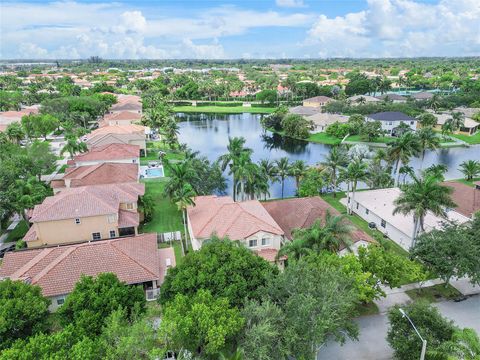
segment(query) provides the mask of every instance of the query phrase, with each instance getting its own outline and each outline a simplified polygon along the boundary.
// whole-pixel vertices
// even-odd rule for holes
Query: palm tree
[[[299,183],[301,179],[304,175],[308,168],[304,160],[297,160],[295,161],[294,161],[290,168],[290,175],[294,177],[295,178],[296,188],[298,192]]]
[[[187,184],[191,186],[193,180],[195,180],[197,176],[189,161],[185,161],[178,163],[171,163],[165,159],[164,164],[167,170],[168,169],[170,174],[168,182],[165,184],[164,191],[165,194],[172,199],[175,197],[175,193],[179,191],[184,188]]]
[[[439,99],[439,95],[435,93],[429,101],[429,107],[436,113],[440,105]]]
[[[400,174],[399,171],[402,164],[408,165],[409,160],[412,156],[416,156],[420,150],[420,145],[418,139],[415,134],[411,132],[407,132],[400,137],[395,139],[389,146],[388,155],[391,161],[395,162],[395,186],[398,186]]]
[[[454,132],[458,130],[462,127],[464,126],[465,118],[464,114],[460,112],[455,112],[451,114],[451,118],[446,121],[449,122]]]
[[[74,155],[78,153],[85,152],[88,150],[86,143],[79,140],[76,136],[70,135],[71,136],[66,136],[66,142],[62,149],[61,150],[60,154],[62,155],[66,152],[68,152],[70,156],[70,159],[73,159]]]
[[[466,328],[455,330],[453,334],[452,339],[441,344],[435,349],[428,352],[429,358],[436,359],[449,359],[476,360],[480,359],[480,339],[476,332],[473,329]]]
[[[273,162],[268,159],[261,159],[259,163],[260,170],[268,177],[269,181],[273,183],[274,182],[278,180],[276,177],[277,169],[274,162]]]
[[[237,188],[234,193],[240,193],[240,201],[245,201],[245,186],[247,182],[251,182],[254,180],[257,173],[255,164],[251,162],[250,155],[247,153],[242,153],[231,168],[231,173],[237,181]],[[238,189],[239,185],[240,189]]]
[[[402,184],[405,185],[406,181],[407,174],[408,175],[410,175],[414,170],[411,166],[407,165],[402,165],[400,168],[399,173],[403,175],[403,179]]]
[[[465,178],[465,180],[470,181],[474,178],[476,178],[480,173],[480,161],[472,160],[466,160],[468,161],[463,161],[460,165],[460,169],[459,169],[463,174]]]
[[[172,201],[176,204],[178,208],[182,213],[182,218],[184,227],[185,241],[186,248],[188,249],[188,241],[187,222],[187,218],[186,214],[188,206],[195,206],[194,198],[196,194],[190,184],[187,183],[173,194]],[[181,241],[182,255],[185,255],[185,251],[184,246],[182,240]]]
[[[229,138],[229,143],[227,147],[228,152],[225,154],[220,156],[219,159],[221,166],[222,171],[225,171],[228,165],[230,168],[230,172],[233,177],[233,196],[234,202],[236,199],[236,194],[237,181],[234,174],[231,169],[235,166],[239,159],[242,154],[248,154],[250,157],[252,150],[244,147],[246,140],[242,137],[235,137],[233,138]]]
[[[366,163],[359,160],[353,160],[348,166],[345,172],[345,177],[349,184],[351,183],[351,198],[349,198],[349,202],[348,213],[351,214],[353,213],[353,205],[355,197],[355,194],[358,182],[366,180],[368,178],[367,165]]]
[[[338,184],[338,175],[339,169],[343,168],[347,164],[348,160],[347,154],[344,147],[333,146],[329,153],[326,157],[325,161],[321,162],[321,165],[325,167],[325,171],[329,176],[330,181],[333,188],[333,196],[336,197],[336,192]]]
[[[380,161],[373,161],[369,163],[367,171],[368,173],[368,178],[365,180],[369,188],[374,189],[390,187],[393,185],[393,179],[391,176],[391,166],[383,166]]]
[[[284,184],[285,178],[289,176],[290,172],[290,165],[289,160],[287,157],[283,157],[275,161],[277,169],[277,177],[279,177],[281,182],[281,197],[283,200],[284,196]]]
[[[434,164],[424,170],[425,172],[426,173],[431,175],[435,177],[440,181],[444,181],[444,174],[448,171],[448,167],[446,165],[442,164]]]
[[[440,141],[433,129],[429,127],[419,129],[417,132],[417,136],[420,148],[421,154],[421,159],[420,170],[422,170],[425,154],[427,150],[436,150],[440,145]]]
[[[7,137],[12,143],[17,144],[25,137],[25,133],[20,123],[18,122],[14,122],[10,124],[7,126],[5,133]]]
[[[424,231],[424,220],[426,215],[429,211],[438,216],[446,217],[445,209],[456,207],[455,203],[451,200],[450,196],[452,188],[441,185],[439,179],[431,174],[423,172],[421,178],[412,173],[413,182],[402,187],[402,191],[400,195],[394,202],[395,206],[393,213],[394,215],[400,213],[404,215],[413,214],[414,226],[412,236],[412,247],[415,247],[416,239],[420,231]]]
[[[280,249],[277,254],[276,258],[277,260],[284,256],[291,260],[298,260],[302,257],[312,252],[312,250],[307,247],[304,240],[299,238],[300,239],[294,239],[285,243]]]

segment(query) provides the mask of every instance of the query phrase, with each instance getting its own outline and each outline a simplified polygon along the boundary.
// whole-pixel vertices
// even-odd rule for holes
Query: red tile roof
[[[120,203],[130,203],[137,202],[139,196],[144,195],[144,184],[134,183],[124,183],[122,184],[114,184],[90,186],[63,189],[56,195],[45,198],[43,203],[35,206],[30,221],[34,222],[51,221],[64,219],[113,214],[118,214]]]
[[[175,266],[175,257],[172,249],[157,249],[157,241],[156,234],[144,234],[138,236],[63,246],[9,252],[5,255],[3,263],[0,269],[0,278],[7,277],[16,280],[24,280],[40,286],[44,296],[53,296],[67,294],[73,290],[75,284],[83,274],[93,276],[107,272],[115,273],[120,280],[128,284],[134,284],[158,280],[163,281],[167,261],[169,257],[171,266]]]
[[[286,238],[292,240],[292,231],[297,228],[306,228],[311,226],[317,219],[321,219],[323,223],[328,210],[333,215],[340,215],[339,212],[320,197],[312,197],[308,198],[298,198],[270,201],[261,203],[267,211],[283,230]],[[371,237],[362,231],[355,227],[355,229],[352,233],[352,238],[355,242],[363,240],[368,241],[372,241]]]
[[[278,253],[278,250],[271,248],[267,248],[265,249],[256,250],[255,252],[256,254],[261,257],[267,261],[271,263],[275,263],[276,261],[276,257]],[[286,256],[282,256],[279,260],[286,260],[287,258]]]
[[[124,183],[137,182],[138,178],[139,168],[138,164],[120,163],[100,163],[100,164],[67,168],[65,175],[62,180],[53,180],[51,183],[52,188],[65,187],[65,180],[70,180],[70,187],[77,187],[81,186],[94,185],[118,183]]]
[[[480,190],[462,183],[451,181],[453,182],[444,182],[443,185],[447,186],[453,189],[451,196],[452,200],[457,206],[455,210],[465,216],[470,217],[475,213],[480,210]]]
[[[279,235],[283,235],[283,231],[274,220],[257,200],[241,202],[234,202],[232,198],[228,197],[206,196],[195,197],[195,207],[190,206],[187,210],[195,238],[203,239],[208,238],[214,233],[221,237],[227,236],[232,240],[239,240],[261,231]]]
[[[89,134],[87,135],[87,139],[91,139],[100,135],[115,134],[139,134],[145,136],[145,131],[146,127],[141,125],[130,124],[128,125],[111,125],[102,127],[94,130]]]
[[[138,226],[140,222],[139,218],[139,214],[136,212],[129,211],[125,210],[119,210],[118,221],[118,227],[120,228],[127,227]]]
[[[104,120],[108,121],[123,120],[137,121],[141,119],[142,115],[138,113],[135,113],[127,111],[122,111],[120,112],[111,114],[107,114],[104,116]]]
[[[128,159],[138,157],[140,156],[140,148],[138,145],[122,144],[113,143],[105,145],[102,146],[94,147],[87,152],[82,154],[77,155],[73,158],[75,162],[84,161],[107,161]]]

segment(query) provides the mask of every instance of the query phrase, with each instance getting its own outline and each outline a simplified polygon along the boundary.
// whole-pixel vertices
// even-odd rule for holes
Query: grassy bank
[[[471,145],[480,144],[480,131],[475,134],[470,136],[469,135],[459,134],[455,134],[449,135],[463,141]]]
[[[340,144],[341,140],[341,139],[328,135],[323,132],[319,132],[321,133],[316,133],[309,135],[311,136],[305,140],[312,142],[325,144],[330,145],[335,145]]]
[[[183,113],[208,113],[231,114],[250,113],[265,114],[269,114],[274,112],[276,108],[274,107],[260,107],[228,106],[230,107],[224,106],[174,106],[173,109],[174,112]]]

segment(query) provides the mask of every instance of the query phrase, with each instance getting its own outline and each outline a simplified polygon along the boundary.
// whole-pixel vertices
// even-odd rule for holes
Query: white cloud
[[[371,57],[388,56],[392,57],[411,56],[463,56],[480,54],[480,3],[476,0],[442,0],[437,4],[420,3],[412,0],[367,0],[368,6],[366,10],[333,18],[329,18],[321,14],[309,31],[304,46],[317,47],[317,55],[325,57]]]
[[[305,5],[303,1],[304,0],[276,0],[276,5],[280,7],[304,7]]]

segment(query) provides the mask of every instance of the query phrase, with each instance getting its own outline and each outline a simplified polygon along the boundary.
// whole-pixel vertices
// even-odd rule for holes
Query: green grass
[[[66,164],[64,164],[58,171],[57,173],[65,173],[66,168],[67,170],[68,165]]]
[[[357,316],[364,316],[375,315],[379,313],[379,311],[378,307],[375,303],[371,302],[372,303],[362,304],[358,304],[356,310],[358,314]]]
[[[327,134],[323,132],[318,132],[320,133],[315,133],[310,135],[310,137],[306,139],[307,141],[331,145],[335,145],[340,144],[341,140],[335,137],[328,135]]]
[[[462,179],[450,180],[453,182],[458,182],[462,183],[471,187],[475,187],[476,185],[475,186],[474,182],[480,181],[480,177],[476,177],[478,178],[474,178],[470,181],[463,178]]]
[[[462,294],[449,284],[446,287],[445,284],[440,284],[429,287],[419,289],[407,290],[406,292],[408,296],[414,300],[424,299],[431,303],[436,302],[440,300],[451,300],[460,297]]]
[[[386,137],[380,137],[373,139],[375,140],[370,143],[382,143],[387,144],[394,141],[396,139],[392,137],[388,137],[384,136]],[[359,142],[363,142],[368,143],[368,141],[363,139],[362,139],[361,135],[350,135],[346,140],[346,141]]]
[[[230,114],[249,113],[268,114],[272,113],[277,109],[274,107],[250,107],[236,106],[232,107],[214,106],[175,106],[173,109],[174,112],[183,113],[215,113]]]
[[[175,204],[172,204],[168,198],[164,196],[163,191],[167,180],[161,177],[160,179],[145,179],[141,181],[145,183],[145,193],[152,195],[155,203],[155,206],[152,220],[142,226],[143,232],[155,232],[159,233],[177,231],[183,231],[182,218],[181,213],[177,208]]]
[[[455,134],[449,135],[463,141],[467,143],[472,145],[476,144],[480,144],[480,131],[477,131],[477,133],[473,135]]]
[[[29,228],[27,223],[25,220],[21,220],[14,229],[9,233],[5,242],[14,242],[24,237]]]

